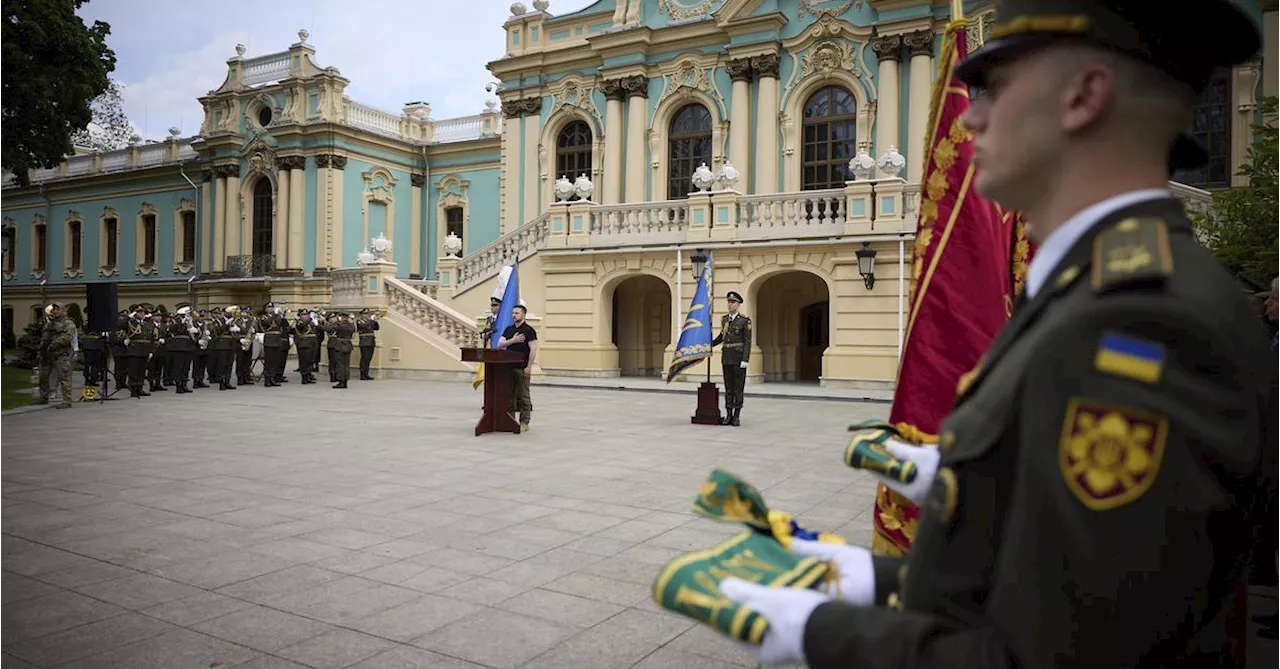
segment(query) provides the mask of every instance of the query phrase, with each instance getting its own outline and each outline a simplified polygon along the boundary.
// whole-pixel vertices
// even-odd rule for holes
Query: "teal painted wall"
[[[369,246],[370,239],[385,231],[390,222],[387,218],[389,211],[379,211],[379,203],[369,201],[368,233],[364,229],[366,192],[380,183],[377,176],[372,184],[365,181],[365,173],[380,167],[390,172],[394,183],[391,187],[391,196],[394,201],[394,230],[391,236],[395,256],[399,263],[397,275],[407,278],[410,272],[409,261],[412,186],[410,180],[410,172],[404,169],[371,162],[354,156],[349,159],[343,174],[343,200],[342,245],[344,257],[340,259],[342,266],[354,266],[358,253]]]
[[[425,210],[426,232],[422,237],[426,245],[425,263],[427,278],[437,279],[436,265],[444,241],[438,238],[437,232],[442,224],[437,213],[440,198],[439,185],[447,177],[456,176],[469,183],[465,194],[453,189],[450,190],[466,197],[469,216],[465,223],[463,255],[474,252],[496,240],[499,235],[499,214],[501,203],[497,195],[499,191],[500,168],[495,166],[481,168],[440,171],[433,171],[427,189]]]

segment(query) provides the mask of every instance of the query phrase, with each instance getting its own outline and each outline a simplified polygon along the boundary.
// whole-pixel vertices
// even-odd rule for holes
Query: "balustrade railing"
[[[642,238],[651,243],[668,243],[682,240],[688,223],[689,200],[675,200],[626,204],[598,205],[592,208],[591,236],[593,243],[607,244],[613,241]]]
[[[290,63],[290,53],[286,51],[248,59],[243,62],[243,76],[242,80],[244,84],[250,86],[282,80],[288,76]]]
[[[400,279],[403,283],[414,288],[425,295],[434,298],[438,298],[439,282],[434,280],[414,279]]]
[[[483,136],[484,117],[481,113],[475,115],[443,120],[434,122],[433,141],[444,143],[479,139]]]
[[[480,332],[474,321],[403,280],[388,277],[383,281],[388,290],[390,310],[416,323],[437,336],[460,348],[481,346]]]
[[[224,272],[224,278],[237,278],[267,276],[275,269],[275,254],[255,254],[251,255],[227,256]]]
[[[738,197],[738,235],[747,238],[824,236],[842,233],[846,218],[846,197],[843,189],[828,189],[791,193],[752,195]]]
[[[349,100],[344,100],[345,119],[348,125],[391,136],[401,136],[401,116]]]
[[[463,258],[458,262],[457,277],[457,290],[463,290],[499,273],[502,266],[511,264],[518,258],[531,254],[544,245],[548,234],[548,214],[545,213],[500,238]]]

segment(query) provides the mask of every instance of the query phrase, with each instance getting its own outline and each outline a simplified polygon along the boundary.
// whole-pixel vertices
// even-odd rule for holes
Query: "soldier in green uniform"
[[[98,386],[103,382],[106,371],[107,341],[104,337],[104,333],[91,331],[87,327],[80,337],[79,341],[83,356],[83,378],[86,386]],[[86,313],[86,319],[90,315]]]
[[[314,372],[315,360],[319,352],[319,338],[320,328],[313,322],[311,313],[304,309],[299,309],[293,329],[297,350],[299,370],[301,374],[301,383],[306,384],[315,384]]]
[[[231,383],[232,368],[237,354],[241,349],[244,332],[240,325],[241,321],[238,317],[238,309],[234,306],[229,306],[224,309],[222,316],[215,316],[212,332],[214,339],[213,343],[214,351],[214,368],[220,390],[234,390],[238,387]]]
[[[360,352],[359,368],[360,372],[360,380],[374,380],[370,373],[370,366],[376,347],[376,333],[380,328],[376,313],[369,309],[363,309],[357,322],[357,328]]]
[[[66,315],[63,305],[56,303],[52,303],[45,308],[46,319],[41,332],[40,357],[41,364],[39,377],[41,397],[33,404],[47,404],[52,393],[51,377],[55,376],[60,390],[61,402],[56,408],[71,408],[71,372],[73,352],[73,342],[76,337],[76,326]]]
[[[204,382],[211,369],[212,342],[211,319],[206,309],[199,309],[194,321],[198,331],[195,336],[196,348],[193,352],[192,361],[192,389],[210,387]]]
[[[153,347],[150,355],[147,360],[147,374],[151,392],[167,391],[169,387],[164,384],[164,377],[167,365],[167,338],[168,326],[165,314],[157,311],[151,314],[150,320],[154,335],[153,340]]]
[[[489,315],[485,318],[485,326],[480,334],[482,343],[482,347],[488,347],[491,339],[494,334],[495,323],[502,303],[502,299],[492,296],[490,306],[491,310]]]
[[[127,379],[128,368],[125,351],[125,347],[120,339],[114,335],[124,331],[132,313],[132,307],[128,310],[120,310],[117,315],[115,329],[107,336],[112,368],[115,378],[115,390],[118,391],[128,386]]]
[[[722,317],[721,331],[712,342],[712,346],[722,345],[722,368],[725,384],[725,396],[726,416],[721,423],[739,427],[743,396],[752,340],[752,326],[750,318],[738,312],[743,301],[741,294],[730,290],[726,297],[729,312]]]
[[[356,325],[351,322],[349,312],[331,313],[329,322],[324,329],[329,340],[329,364],[331,373],[336,382],[333,388],[338,389],[344,389],[348,387],[350,360],[352,349],[352,337],[356,331]]]
[[[957,127],[974,133],[978,189],[1001,204],[1024,214],[1038,250],[1028,271],[1024,301],[975,369],[961,382],[953,410],[941,425],[937,448],[918,448],[921,520],[908,558],[873,558],[863,548],[830,549],[847,602],[813,590],[766,588],[728,578],[719,587],[728,598],[764,615],[771,625],[756,653],[766,664],[805,662],[811,667],[1023,667],[1044,668],[1245,666],[1234,637],[1232,596],[1244,576],[1263,493],[1274,489],[1277,413],[1272,385],[1277,370],[1262,327],[1232,278],[1198,242],[1183,207],[1168,189],[1169,169],[1193,166],[1206,157],[1183,132],[1191,125],[1196,96],[1216,69],[1247,62],[1261,46],[1258,28],[1227,0],[1204,0],[1180,9],[1156,0],[1008,0],[999,4],[989,40],[956,69],[958,79],[981,91]]]
[[[287,339],[286,324],[273,303],[266,303],[257,321],[257,330],[263,333],[263,372],[262,376],[264,387],[276,387],[280,385],[278,378],[283,371],[284,365],[283,355],[287,353]]]
[[[238,328],[239,339],[234,354],[234,364],[237,385],[253,385],[252,368],[254,360],[253,355],[253,346],[256,333],[261,331],[258,326],[258,318],[255,317],[251,306],[245,305],[236,308],[234,321],[234,325]]]
[[[151,394],[143,389],[147,362],[151,354],[157,333],[150,319],[146,317],[145,305],[135,304],[130,307],[131,315],[123,324],[123,328],[116,333],[116,338],[124,347],[123,355],[126,365],[126,377],[131,397],[138,398],[145,397]]]
[[[191,307],[189,303],[184,302],[178,304],[176,309],[168,324],[165,344],[167,348],[168,360],[168,378],[174,383],[177,395],[193,392],[188,386],[192,357],[197,345],[197,337],[199,330],[191,314]]]

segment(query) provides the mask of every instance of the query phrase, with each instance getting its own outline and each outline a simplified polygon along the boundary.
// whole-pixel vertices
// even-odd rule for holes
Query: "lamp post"
[[[869,290],[873,289],[875,281],[874,268],[875,270],[875,260],[877,253],[871,246],[870,242],[863,242],[862,247],[858,249],[855,253],[858,263],[859,273],[863,277],[865,287]]]
[[[691,266],[695,282],[700,279],[704,270],[708,259],[705,250],[700,248],[695,250],[694,254],[691,258],[692,264]]]
[[[6,333],[14,328],[12,322],[9,322],[9,316],[5,316],[4,305],[4,277],[5,267],[9,267],[9,233],[6,229],[4,234],[0,236],[0,326],[4,327]],[[0,344],[0,365],[4,365],[4,347]]]

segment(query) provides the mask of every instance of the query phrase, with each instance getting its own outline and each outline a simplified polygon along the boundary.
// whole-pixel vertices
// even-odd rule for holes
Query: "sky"
[[[345,94],[356,101],[398,114],[405,102],[422,100],[431,104],[435,120],[483,112],[486,99],[485,84],[495,81],[484,65],[503,56],[504,40],[503,24],[510,15],[511,0],[390,0],[368,4],[352,0],[218,0],[214,2],[175,2],[171,0],[90,0],[78,12],[85,21],[103,20],[112,26],[108,42],[118,58],[112,78],[124,85],[125,113],[146,139],[165,138],[170,127],[178,127],[184,137],[198,133],[204,114],[197,98],[220,86],[226,78],[226,60],[235,56],[235,44],[246,45],[246,58],[282,51],[298,40],[298,29],[308,29],[319,67],[336,67],[350,83]],[[548,12],[556,16],[592,5],[592,0],[552,0]]]

